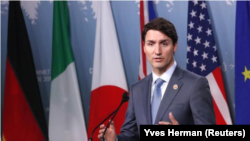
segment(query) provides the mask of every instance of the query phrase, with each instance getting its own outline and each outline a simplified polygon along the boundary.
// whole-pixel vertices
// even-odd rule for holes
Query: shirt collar
[[[177,65],[176,61],[174,61],[174,63],[167,71],[163,73],[160,77],[158,76],[152,71],[153,80],[153,84],[155,84],[155,81],[159,78],[163,79],[166,83],[168,83]]]

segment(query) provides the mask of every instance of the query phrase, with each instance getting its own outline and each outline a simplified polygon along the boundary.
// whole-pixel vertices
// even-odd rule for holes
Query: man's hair
[[[144,26],[144,30],[142,32],[142,39],[145,44],[145,37],[147,33],[147,31],[152,30],[156,30],[161,32],[172,39],[173,44],[174,46],[176,42],[177,44],[178,38],[178,36],[174,25],[169,21],[163,18],[155,18]]]

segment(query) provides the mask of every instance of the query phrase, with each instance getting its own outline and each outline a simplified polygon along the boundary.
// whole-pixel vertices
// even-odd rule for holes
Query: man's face
[[[156,30],[148,30],[145,37],[144,49],[147,59],[150,63],[152,65],[152,69],[155,71],[159,72],[164,72],[171,66],[174,61],[173,57],[175,52],[177,48],[177,42],[174,46],[172,40],[172,39],[161,32]]]

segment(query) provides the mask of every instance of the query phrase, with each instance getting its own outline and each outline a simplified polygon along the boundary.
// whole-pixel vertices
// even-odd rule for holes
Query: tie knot
[[[155,87],[156,87],[160,88],[161,86],[165,81],[160,78],[158,78],[155,82]]]

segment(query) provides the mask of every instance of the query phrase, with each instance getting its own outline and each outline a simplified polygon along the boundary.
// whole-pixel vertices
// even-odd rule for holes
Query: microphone
[[[116,112],[116,110],[114,111],[107,117],[99,124],[96,126],[92,132],[92,133],[88,141],[92,141],[92,137],[96,129],[103,123],[111,116]]]
[[[104,119],[101,123],[96,126],[92,132],[92,133],[88,141],[92,141],[92,137],[96,129],[103,123],[111,116],[115,113],[117,113],[117,112],[123,103],[128,101],[129,99],[128,94],[127,96],[127,92],[124,92],[123,96],[122,94],[122,100],[118,108],[112,112],[109,116]]]
[[[115,112],[113,116],[106,127],[104,131],[103,135],[101,139],[101,141],[104,141],[104,136],[106,132],[107,129],[113,120],[117,113],[118,113],[119,109],[123,103],[128,101],[129,99],[128,93],[126,92],[124,92],[122,96],[122,100],[118,108],[117,107],[117,111],[116,109]]]

